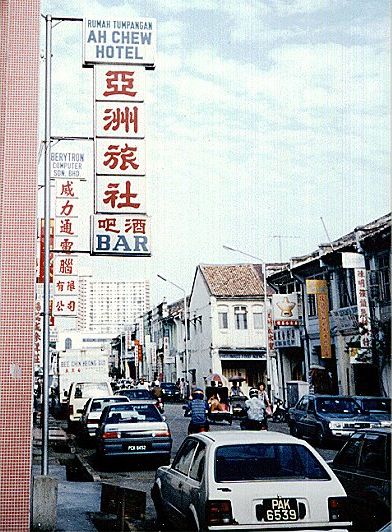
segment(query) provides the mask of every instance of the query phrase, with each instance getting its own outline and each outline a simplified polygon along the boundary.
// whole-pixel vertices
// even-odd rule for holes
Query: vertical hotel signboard
[[[84,63],[94,65],[94,122],[95,190],[94,213],[91,220],[91,255],[150,256],[150,220],[147,215],[146,196],[145,123],[145,68],[154,68],[156,44],[156,21],[152,19],[124,20],[107,19],[84,19]]]
[[[328,286],[326,280],[314,279],[306,279],[306,290],[308,295],[316,295],[316,301],[319,327],[321,354],[321,358],[332,358],[329,314]]]

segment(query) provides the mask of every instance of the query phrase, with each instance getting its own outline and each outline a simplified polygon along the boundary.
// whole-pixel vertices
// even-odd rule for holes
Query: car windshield
[[[101,394],[108,393],[108,387],[106,383],[81,383],[76,386],[75,391],[75,397],[77,391],[80,397],[89,397],[96,396]]]
[[[176,388],[175,384],[169,383],[161,383],[160,386],[161,388],[168,389],[174,389]]]
[[[118,423],[131,422],[135,423],[140,422],[151,422],[162,421],[162,417],[154,405],[144,404],[142,405],[122,405],[111,409],[107,419],[107,423]]]
[[[151,399],[152,397],[149,391],[144,389],[133,389],[131,390],[124,390],[120,391],[120,394],[127,397],[132,400],[135,399]]]
[[[370,398],[368,399],[362,399],[363,408],[366,410],[373,412],[378,411],[384,412],[390,414],[391,414],[391,400],[387,398]]]
[[[93,399],[91,406],[91,412],[95,412],[103,410],[104,407],[110,404],[112,404],[116,402],[123,402],[127,400],[122,397],[117,397],[119,398],[113,397],[109,397],[111,398],[107,398]]]
[[[330,476],[314,455],[304,445],[290,444],[257,444],[226,445],[217,448],[215,456],[215,478],[217,482],[261,480],[296,480],[310,479],[315,480],[330,480]]]
[[[320,399],[316,399],[316,405],[317,411],[321,413],[340,414],[358,414],[362,412],[360,406],[354,400],[347,398],[330,398],[322,399],[318,398]]]

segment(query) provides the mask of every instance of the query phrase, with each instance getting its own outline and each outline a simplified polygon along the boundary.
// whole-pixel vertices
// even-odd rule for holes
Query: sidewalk
[[[57,453],[53,452],[49,445],[49,453],[48,476],[52,477],[58,480],[57,521],[56,532],[97,532],[97,528],[93,524],[89,518],[89,512],[100,512],[101,483],[97,482],[82,482],[68,481],[66,475],[66,466],[60,463]],[[32,471],[33,477],[41,475],[40,455],[41,457],[41,428],[33,427],[33,464]]]
[[[57,522],[56,532],[97,532],[97,529],[90,520],[88,514],[91,512],[99,512],[100,508],[101,484],[92,482],[73,482],[66,480],[66,467],[61,465],[49,464],[49,476],[58,479]],[[33,469],[33,476],[40,475],[40,466],[34,464]]]

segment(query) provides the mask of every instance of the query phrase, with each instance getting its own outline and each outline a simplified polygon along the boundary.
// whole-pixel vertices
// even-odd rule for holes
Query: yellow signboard
[[[325,294],[328,292],[326,280],[321,279],[306,279],[306,291],[308,295],[317,294]]]

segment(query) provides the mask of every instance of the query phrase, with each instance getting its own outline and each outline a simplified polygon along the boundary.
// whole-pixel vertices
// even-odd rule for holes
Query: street
[[[142,460],[138,457],[137,460],[123,461],[103,466],[97,462],[94,448],[81,446],[76,439],[76,452],[85,458],[88,463],[103,482],[108,482],[117,483],[137,490],[141,490],[147,493],[146,519],[149,530],[154,530],[154,524],[155,512],[150,495],[150,491],[153,483],[157,466],[157,462],[150,459]],[[173,404],[169,403],[165,405],[165,415],[172,433],[173,440],[172,457],[173,458],[187,434],[187,430],[189,422],[189,418],[185,418],[183,413],[182,404]],[[211,425],[209,430],[214,431],[240,430],[239,420],[234,420],[232,426],[225,422]],[[318,451],[325,460],[332,460],[338,449],[338,445],[334,448],[329,448],[317,449]],[[269,422],[269,430],[279,432],[288,433],[288,429],[287,424]]]

